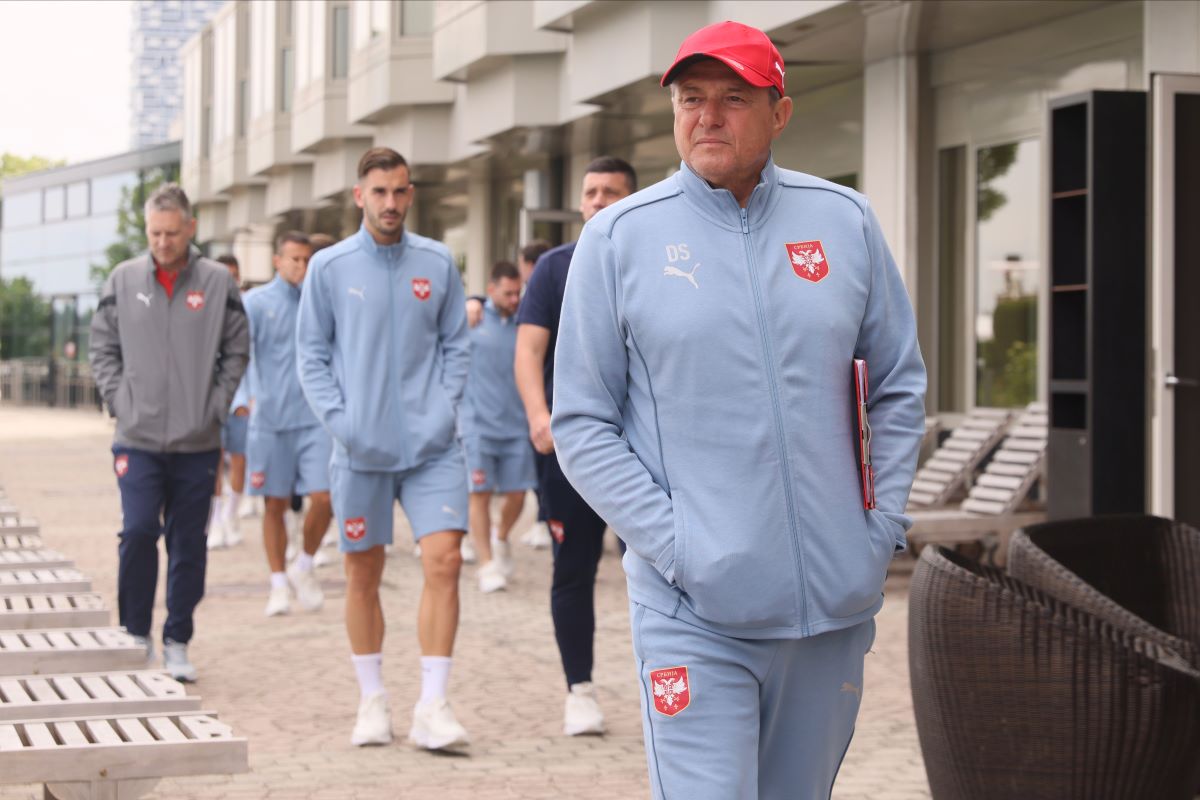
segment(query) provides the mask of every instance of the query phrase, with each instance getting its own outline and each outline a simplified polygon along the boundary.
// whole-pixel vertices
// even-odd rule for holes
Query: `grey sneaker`
[[[147,636],[143,636],[133,635],[134,642],[145,649],[146,665],[148,666],[154,661],[154,646],[152,640]]]
[[[182,682],[194,682],[197,677],[197,670],[188,658],[188,644],[176,642],[170,639],[165,639],[163,650],[163,666],[173,678]]]

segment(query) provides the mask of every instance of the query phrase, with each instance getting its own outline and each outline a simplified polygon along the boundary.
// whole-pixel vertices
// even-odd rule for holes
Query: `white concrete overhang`
[[[316,207],[318,204],[314,197],[312,187],[312,164],[298,164],[275,170],[268,176],[264,204],[264,212],[269,216],[278,216],[292,210]]]
[[[413,106],[452,103],[455,96],[454,85],[436,80],[433,74],[433,43],[430,37],[397,37],[379,36],[351,54],[349,70],[347,106],[348,119],[354,123],[377,123],[397,111]]]
[[[296,153],[292,147],[292,121],[290,113],[268,112],[250,120],[246,138],[245,159],[246,172],[252,175],[262,175],[297,164],[311,163],[311,157],[303,153]]]
[[[368,138],[372,135],[371,127],[351,124],[348,120],[347,103],[347,80],[319,78],[297,91],[294,97],[291,125],[291,145],[294,152],[316,153],[343,139]]]
[[[488,71],[495,59],[506,56],[562,53],[567,49],[570,38],[567,34],[539,29],[534,23],[534,10],[536,3],[532,0],[507,0],[503,2],[487,2],[483,0],[444,0],[436,5],[433,40],[433,75],[435,79],[458,81],[472,80],[478,73]]]

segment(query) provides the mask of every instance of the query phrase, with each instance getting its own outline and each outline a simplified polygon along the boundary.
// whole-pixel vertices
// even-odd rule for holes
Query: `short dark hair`
[[[324,233],[314,233],[309,236],[309,242],[313,250],[314,254],[319,251],[336,243],[336,239],[331,235]]]
[[[547,242],[539,239],[531,241],[521,248],[520,253],[520,258],[530,264],[536,264],[537,260],[546,252],[551,249],[551,245]]]
[[[509,261],[503,260],[495,263],[491,270],[489,279],[492,284],[497,283],[503,279],[509,279],[520,280],[520,274],[515,264]]]
[[[625,175],[631,193],[637,191],[637,176],[633,167],[625,160],[610,156],[601,156],[591,161],[585,169],[585,175],[591,173],[620,173]]]
[[[237,258],[232,254],[224,254],[216,257],[214,260],[224,265],[233,267],[240,270],[240,266]]]
[[[295,243],[312,248],[311,240],[309,236],[301,231],[294,230],[290,230],[281,234],[276,238],[275,245],[275,254],[281,254],[284,245],[290,242]]]
[[[407,167],[407,161],[396,151],[387,147],[375,147],[366,151],[360,159],[357,174],[360,179],[367,175],[370,171],[377,169],[389,171],[402,166]]]

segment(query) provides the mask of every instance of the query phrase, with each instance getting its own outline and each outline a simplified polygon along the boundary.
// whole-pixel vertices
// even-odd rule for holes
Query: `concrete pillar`
[[[238,259],[241,278],[243,282],[262,283],[269,281],[274,277],[272,258],[275,227],[270,223],[261,223],[248,226],[238,231],[235,235],[232,247],[232,253]]]
[[[492,245],[493,235],[492,209],[491,162],[490,157],[476,158],[472,163],[468,183],[466,285],[468,294],[481,294],[485,291],[488,272],[493,260]]]
[[[1143,62],[1147,77],[1156,73],[1200,74],[1200,0],[1149,0],[1143,4],[1144,23],[1143,30]],[[1144,85],[1149,87],[1151,81],[1147,79]]]
[[[917,278],[918,118],[918,60],[916,55],[903,54],[870,63],[864,68],[863,159],[863,191],[869,199],[910,293],[915,299]]]

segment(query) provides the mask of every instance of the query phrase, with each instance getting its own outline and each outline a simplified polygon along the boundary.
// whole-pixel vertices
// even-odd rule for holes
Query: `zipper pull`
[[[745,208],[740,208],[740,213],[742,233],[744,234],[748,234],[749,230],[748,224],[747,211]]]

